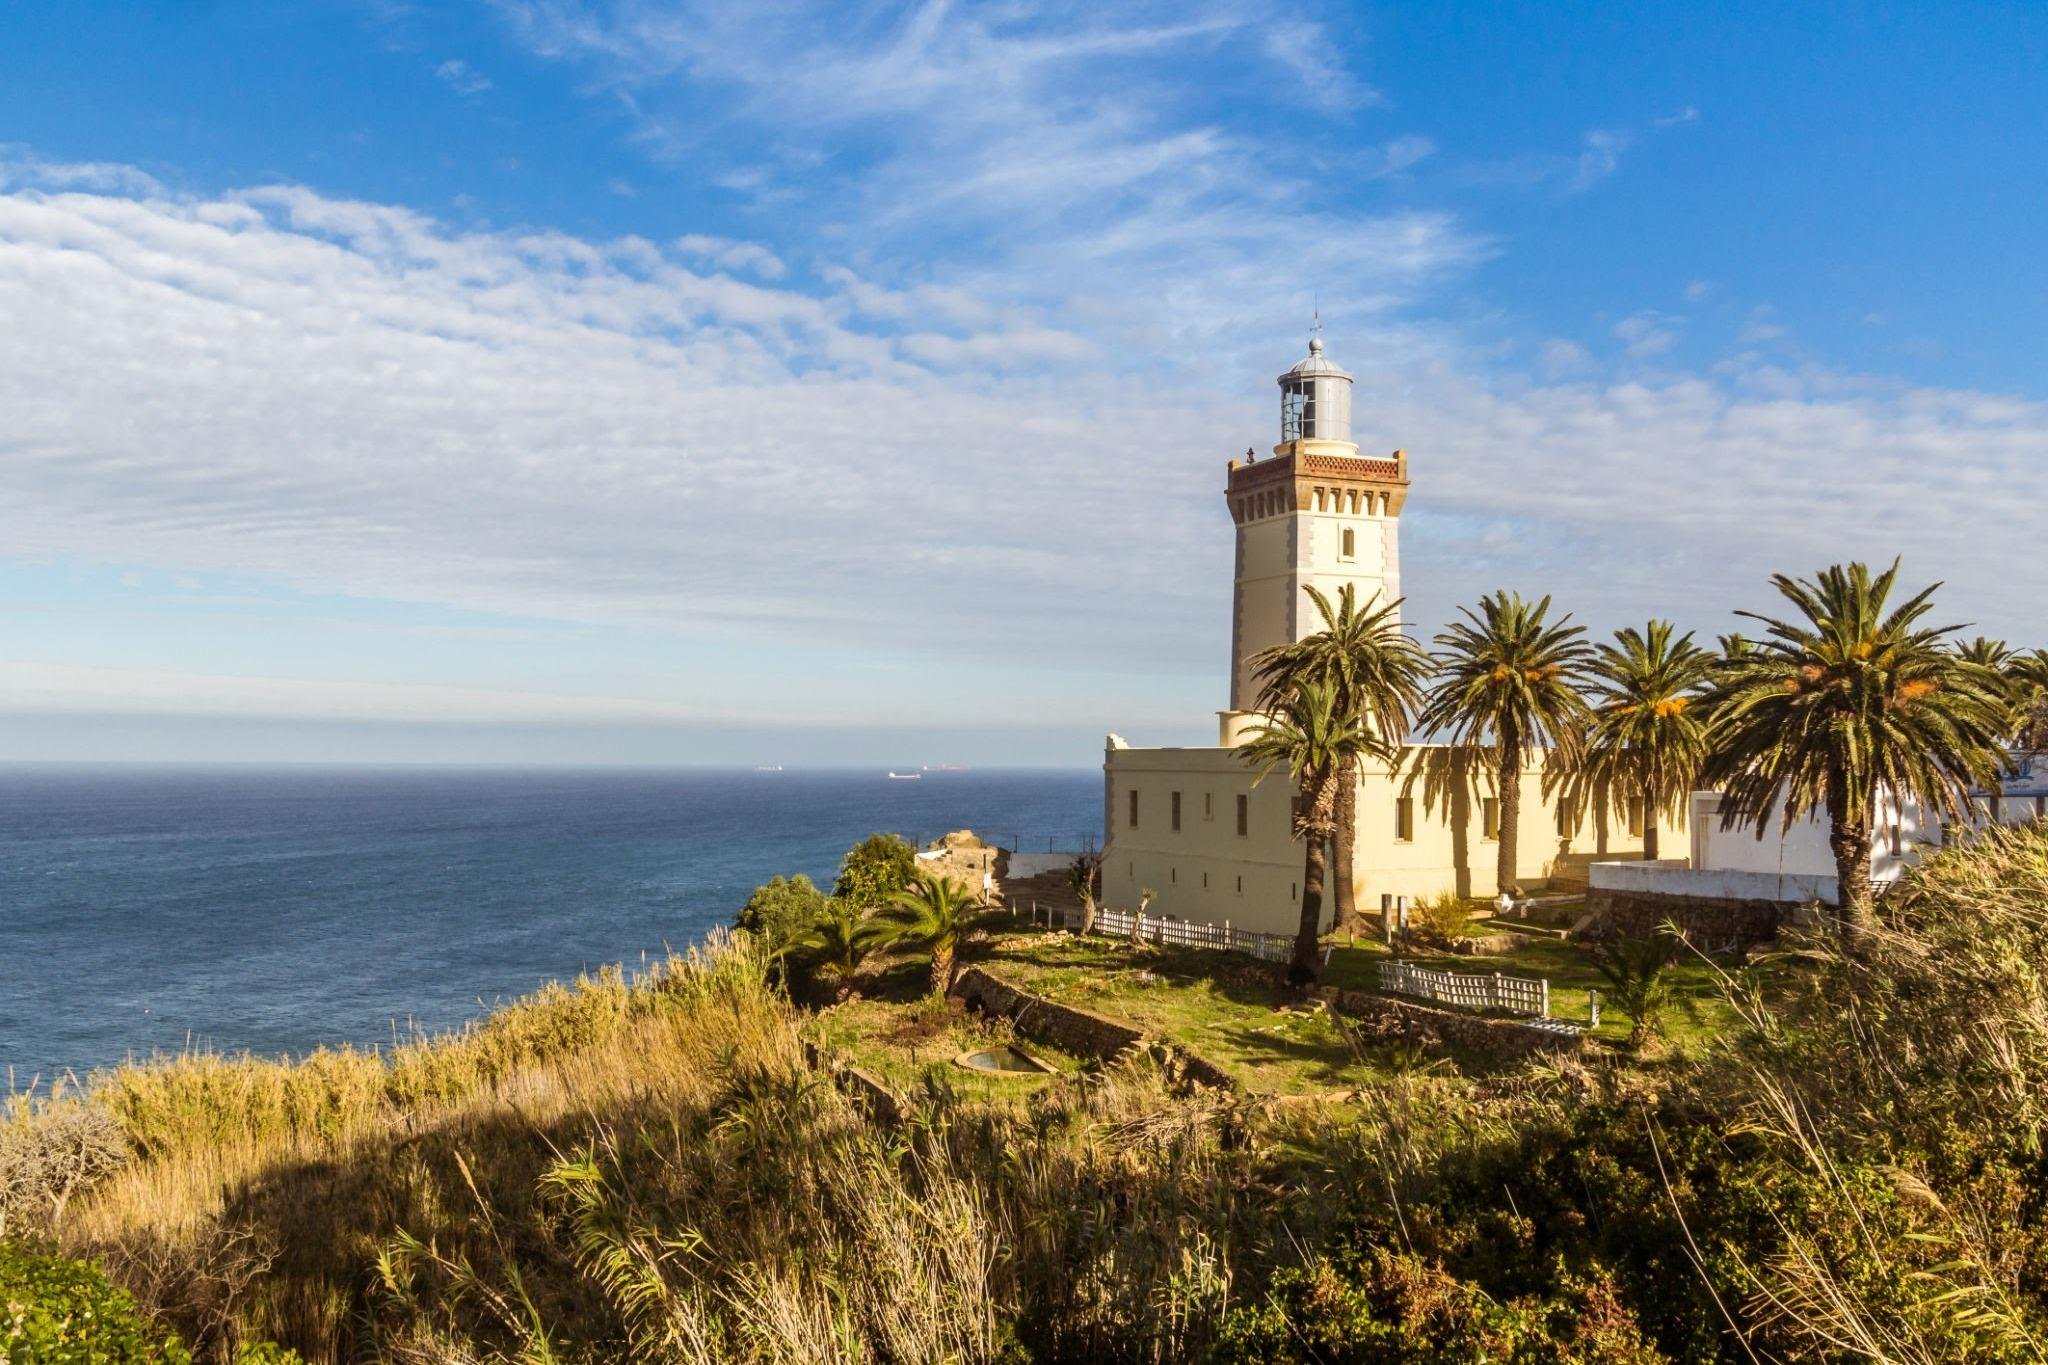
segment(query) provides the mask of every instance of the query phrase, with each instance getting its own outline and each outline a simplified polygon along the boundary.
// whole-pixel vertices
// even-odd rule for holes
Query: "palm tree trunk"
[[[1522,754],[1519,736],[1510,732],[1502,736],[1500,745],[1498,854],[1496,890],[1518,895],[1520,890],[1517,876],[1519,811],[1521,792],[1520,782]]]
[[[955,951],[953,945],[934,942],[930,970],[930,990],[933,995],[943,996],[950,988],[953,983],[955,963]]]
[[[1356,757],[1348,756],[1339,765],[1334,847],[1336,883],[1334,901],[1336,915],[1334,928],[1339,932],[1356,933],[1360,925],[1356,903],[1355,871],[1356,800],[1358,773]]]
[[[1860,820],[1848,819],[1846,797],[1841,794],[1841,783],[1832,782],[1828,802],[1830,821],[1830,847],[1836,863],[1838,888],[1837,925],[1845,947],[1855,947],[1873,924],[1873,900],[1871,884],[1871,836],[1867,814]]]
[[[1320,976],[1319,938],[1325,877],[1328,858],[1328,832],[1316,829],[1307,836],[1298,932],[1288,974],[1290,984],[1301,986],[1314,983]]]
[[[1646,786],[1642,796],[1643,806],[1643,857],[1645,861],[1656,861],[1659,857],[1659,833],[1657,821],[1658,813],[1652,787]]]

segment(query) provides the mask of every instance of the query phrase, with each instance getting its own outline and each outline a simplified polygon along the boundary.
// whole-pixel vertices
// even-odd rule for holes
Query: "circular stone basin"
[[[983,1073],[1018,1074],[1047,1074],[1053,1071],[1052,1067],[1014,1047],[1002,1046],[993,1048],[969,1051],[955,1058],[956,1065]]]

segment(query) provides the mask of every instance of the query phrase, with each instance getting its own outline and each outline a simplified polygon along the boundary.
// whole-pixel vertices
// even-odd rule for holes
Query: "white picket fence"
[[[1548,980],[1513,977],[1500,974],[1462,974],[1418,967],[1399,960],[1381,962],[1378,967],[1380,992],[1416,996],[1439,1003],[1481,1010],[1493,1010],[1542,1018],[1549,1018],[1549,989]]]
[[[1238,929],[1227,923],[1215,924],[1145,916],[1141,936],[1146,942],[1239,951],[1273,962],[1286,962],[1291,959],[1294,942],[1293,937]],[[1130,935],[1136,915],[1132,912],[1102,908],[1097,911],[1094,927],[1097,933],[1120,937]]]

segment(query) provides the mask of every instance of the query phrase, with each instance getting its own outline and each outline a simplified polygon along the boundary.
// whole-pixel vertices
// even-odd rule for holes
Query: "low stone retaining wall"
[[[1033,994],[978,967],[970,967],[959,974],[950,993],[984,1012],[1009,1018],[1019,1033],[1077,1055],[1112,1061],[1138,1049],[1150,1054],[1169,1075],[1204,1087],[1235,1091],[1241,1086],[1222,1069],[1171,1042],[1154,1039],[1130,1024]]]
[[[1783,902],[1592,888],[1587,895],[1587,920],[1591,926],[1633,937],[1653,934],[1666,920],[1674,923],[1696,944],[1709,948],[1732,942],[1744,946],[1772,939],[1798,908]]]
[[[1366,992],[1321,987],[1312,994],[1338,1012],[1399,1032],[1402,1036],[1434,1038],[1472,1048],[1511,1061],[1535,1055],[1576,1051],[1585,1043],[1581,1034],[1537,1028],[1519,1021],[1468,1014]]]
[[[807,1042],[804,1046],[807,1059],[813,1069],[826,1072],[837,1086],[859,1103],[876,1121],[889,1126],[900,1124],[907,1109],[905,1098],[879,1076],[853,1063],[842,1055]]]

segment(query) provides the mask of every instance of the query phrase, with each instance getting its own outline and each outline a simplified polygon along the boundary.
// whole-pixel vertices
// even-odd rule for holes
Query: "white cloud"
[[[1584,135],[1569,186],[1572,191],[1583,191],[1614,173],[1619,165],[1621,153],[1632,145],[1633,137],[1625,132],[1614,130],[1591,130]]]
[[[1584,347],[1567,339],[1553,338],[1542,342],[1539,354],[1539,364],[1546,377],[1557,378],[1585,371],[1591,367],[1591,357]]]
[[[728,238],[702,234],[689,234],[676,239],[674,245],[677,250],[687,256],[704,261],[720,269],[742,271],[768,279],[778,279],[786,274],[787,267],[775,253],[757,243],[738,241]]]
[[[1655,312],[1642,312],[1624,319],[1613,326],[1612,335],[1624,342],[1628,356],[1635,358],[1646,358],[1662,354],[1675,344],[1677,337],[1666,316]]]
[[[435,70],[435,75],[457,94],[464,97],[473,97],[494,88],[492,81],[460,59],[450,59],[441,63]]]
[[[1715,286],[1712,282],[1704,280],[1693,280],[1687,284],[1684,290],[1684,296],[1686,301],[1695,303],[1703,301],[1714,292]]]

